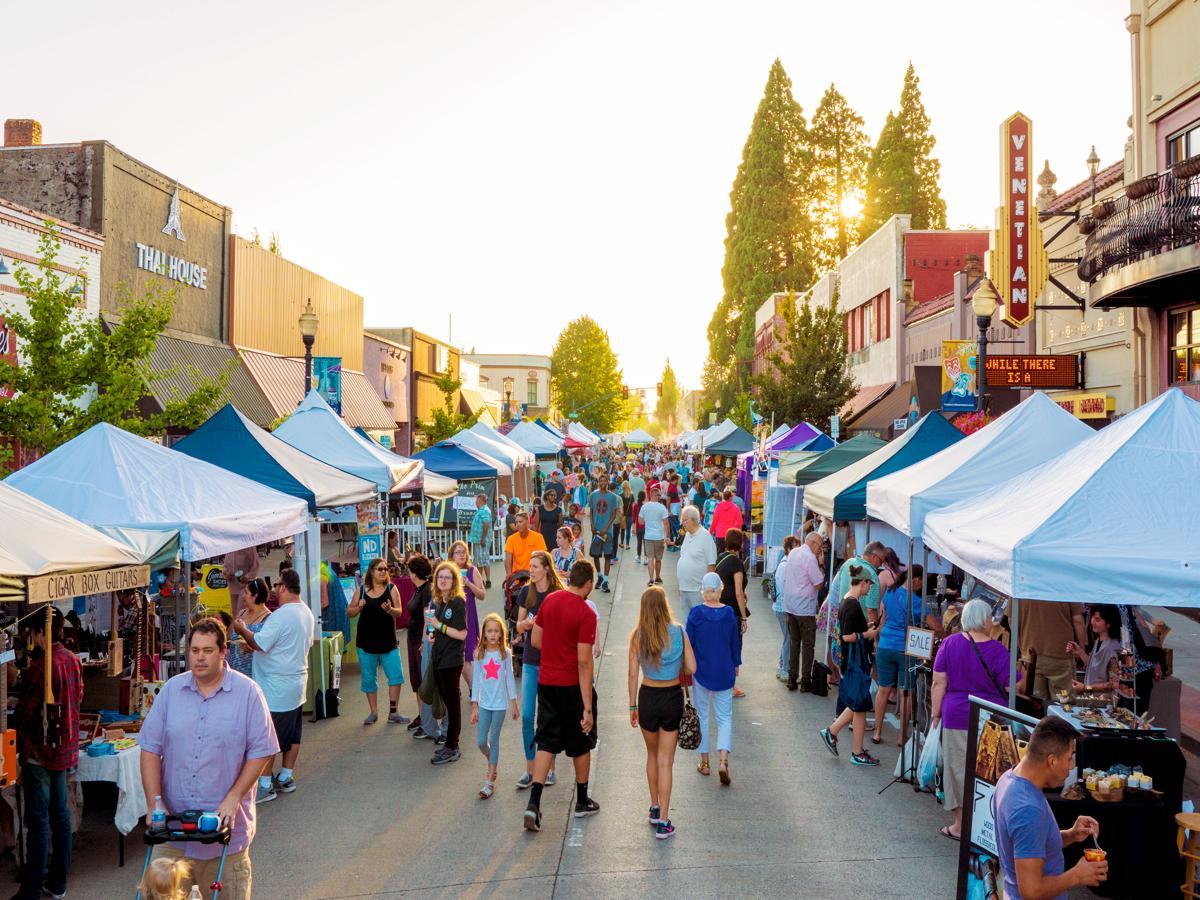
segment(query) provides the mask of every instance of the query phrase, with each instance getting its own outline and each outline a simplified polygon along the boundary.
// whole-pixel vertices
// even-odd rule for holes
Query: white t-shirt
[[[253,678],[260,687],[272,712],[289,712],[303,705],[306,693],[309,652],[314,641],[315,617],[309,608],[301,602],[290,602],[282,605],[268,616],[263,628],[254,637],[255,642],[262,650],[254,652],[252,662]]]
[[[677,577],[680,591],[700,592],[703,577],[717,561],[717,551],[715,541],[707,530],[700,528],[696,532],[686,534],[679,555],[677,570]]]
[[[661,502],[653,501],[648,501],[640,508],[639,517],[645,524],[644,540],[660,541],[665,540],[664,524],[668,517],[667,509]]]

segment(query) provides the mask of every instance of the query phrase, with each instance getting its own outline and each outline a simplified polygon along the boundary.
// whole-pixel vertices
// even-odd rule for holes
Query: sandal
[[[938,833],[956,842],[960,842],[960,836],[955,836],[950,830],[950,826],[947,825],[940,828]]]
[[[874,744],[879,746],[882,742],[882,737],[880,736],[871,735],[870,741]]]
[[[723,786],[729,786],[731,781],[728,762],[722,762],[719,767],[718,771],[720,782]]]
[[[493,782],[489,780],[485,780],[479,792],[480,799],[489,799],[494,794],[494,786]]]
[[[697,771],[702,775],[707,776],[711,775],[710,763],[705,760],[701,760],[697,766]]]
[[[746,696],[746,692],[740,688],[734,687],[732,695],[735,698],[741,698]]]

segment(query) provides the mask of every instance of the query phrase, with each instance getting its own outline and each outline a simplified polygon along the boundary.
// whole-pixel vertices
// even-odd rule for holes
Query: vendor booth
[[[644,429],[638,428],[624,435],[623,444],[629,448],[640,448],[654,442],[654,437]]]
[[[870,435],[857,435],[825,452],[818,458],[797,469],[794,478],[795,486],[805,487],[831,475],[885,447],[887,443]]]
[[[526,501],[532,501],[534,486],[533,468],[534,455],[519,447],[513,447],[490,438],[473,430],[464,429],[452,436],[450,440],[489,459],[497,461],[508,466],[512,473],[507,485],[511,490],[507,490],[502,477],[500,490],[508,496],[513,496]]]

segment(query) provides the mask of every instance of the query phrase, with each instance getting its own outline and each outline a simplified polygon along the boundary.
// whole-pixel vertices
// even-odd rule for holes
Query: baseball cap
[[[723,583],[721,577],[715,572],[706,572],[702,579],[701,586],[701,591],[718,590],[723,590]]]

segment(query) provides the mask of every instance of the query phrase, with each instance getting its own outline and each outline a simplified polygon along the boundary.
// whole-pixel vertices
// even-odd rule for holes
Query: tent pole
[[[834,578],[837,567],[836,550],[837,528],[837,520],[832,520],[830,543],[830,570],[827,576],[829,580],[829,589],[826,596],[827,611],[826,616],[826,624],[827,642],[825,662],[828,668],[832,668],[832,626],[834,605],[841,602],[834,598],[833,591]]]
[[[186,637],[182,651],[177,644],[176,649],[177,656],[176,660],[178,673],[184,671],[188,668],[187,649],[190,645],[192,612],[191,607],[191,560],[183,560],[182,575],[180,589],[183,595],[183,607],[185,615],[182,632]],[[176,628],[179,629],[179,622],[178,618],[179,604],[177,599],[177,615]],[[180,652],[183,656],[182,662],[177,658]]]
[[[52,634],[53,606],[51,602],[46,602],[45,632],[44,636],[45,645],[43,661],[44,675],[44,701],[47,706],[55,703],[53,688],[53,667],[51,663],[53,652],[53,638]],[[115,630],[115,621],[112,626]]]
[[[1019,644],[1019,602],[1014,596],[1011,601],[1010,632],[1010,666],[1009,705],[1011,709],[1016,709],[1017,659]]]
[[[871,520],[868,514],[865,519],[865,534],[864,547],[871,542]]]

